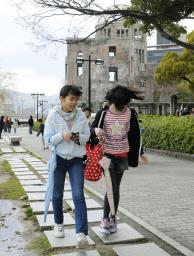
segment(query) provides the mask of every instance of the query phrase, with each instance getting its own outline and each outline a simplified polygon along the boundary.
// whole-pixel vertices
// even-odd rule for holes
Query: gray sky
[[[65,74],[64,73],[65,68],[64,67],[65,58],[66,50],[65,52],[66,46],[62,47],[56,52],[55,48],[53,47],[43,50],[39,52],[35,52],[27,43],[33,42],[35,39],[29,28],[27,29],[16,23],[15,18],[18,15],[15,7],[11,5],[12,0],[1,0],[0,7],[0,71],[7,71],[17,73],[17,87],[18,91],[30,93],[36,92],[43,93],[50,95],[57,93],[59,89],[63,84]],[[76,26],[76,22],[72,23],[71,21],[66,19],[65,23],[70,25],[66,26],[66,30],[71,32],[71,27]],[[116,4],[121,3],[128,3],[130,0],[115,0]],[[189,33],[194,27],[191,23],[185,23],[188,27]],[[113,0],[107,0],[105,5],[112,5],[114,2]],[[58,27],[64,27],[62,21],[58,21]],[[149,40],[148,44],[154,44],[153,37]],[[100,0],[98,1],[104,4],[104,1]]]

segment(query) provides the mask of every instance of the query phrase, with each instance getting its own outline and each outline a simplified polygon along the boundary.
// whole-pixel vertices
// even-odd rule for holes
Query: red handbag
[[[103,170],[99,162],[102,158],[103,154],[103,149],[102,145],[98,143],[95,145],[91,146],[91,145],[89,142],[85,147],[86,149],[87,161],[86,161],[84,177],[86,180],[93,181],[99,181],[102,176],[102,172]],[[98,126],[99,128],[105,111],[102,111],[102,113],[100,119],[98,123]]]
[[[98,144],[93,147],[92,148],[90,144],[86,144],[86,150],[87,160],[84,173],[84,177],[86,180],[93,181],[99,181],[102,176],[102,168],[99,162],[102,158],[103,155],[102,146],[101,144]]]

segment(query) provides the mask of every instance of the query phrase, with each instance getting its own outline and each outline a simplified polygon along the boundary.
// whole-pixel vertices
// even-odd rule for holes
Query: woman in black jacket
[[[110,175],[112,183],[115,212],[117,212],[120,194],[120,185],[124,171],[128,169],[128,166],[136,167],[138,166],[140,142],[140,131],[136,111],[132,108],[127,107],[127,106],[131,99],[142,99],[142,97],[138,96],[138,93],[130,90],[127,87],[118,85],[108,92],[106,98],[109,102],[108,105],[97,113],[94,121],[91,127],[91,140],[94,144],[96,139],[102,143],[105,156],[111,160],[109,168]],[[117,230],[116,216],[112,216],[110,213],[110,208],[107,196],[105,193],[104,202],[104,211],[100,226],[100,232],[107,235],[116,232]],[[103,113],[99,128],[98,124],[103,111]]]

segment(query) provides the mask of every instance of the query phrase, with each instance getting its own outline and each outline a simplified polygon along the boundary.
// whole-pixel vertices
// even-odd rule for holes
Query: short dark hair
[[[62,87],[60,91],[60,96],[64,98],[69,95],[78,96],[80,97],[82,94],[82,93],[79,88],[78,86],[70,85],[66,85]]]
[[[91,109],[89,107],[85,107],[83,110],[83,112],[87,111],[91,112]]]

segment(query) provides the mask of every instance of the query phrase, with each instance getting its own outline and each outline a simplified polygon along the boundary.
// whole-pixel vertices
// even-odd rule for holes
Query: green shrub
[[[36,121],[35,123],[34,121],[33,131],[38,131],[40,124],[40,123]]]
[[[180,152],[185,153],[189,153],[194,154],[194,118],[187,116],[180,117],[170,116],[145,115],[139,116],[143,122],[142,127],[146,128],[143,133],[143,143],[145,147],[150,148]]]

